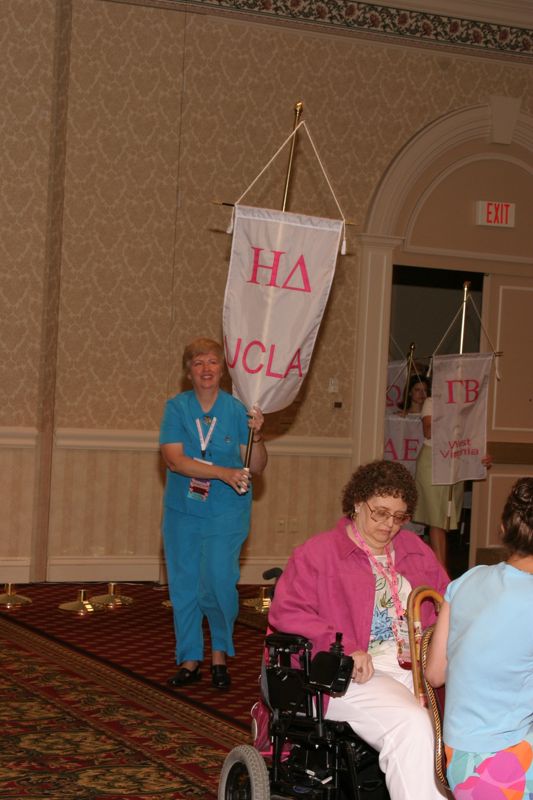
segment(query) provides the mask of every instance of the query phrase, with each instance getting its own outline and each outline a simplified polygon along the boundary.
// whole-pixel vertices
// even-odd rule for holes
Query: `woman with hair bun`
[[[457,800],[531,799],[533,793],[533,477],[523,477],[515,483],[503,509],[501,529],[503,543],[508,553],[506,561],[495,565],[474,567],[448,586],[429,650],[426,677],[434,687],[446,683],[446,700],[443,731],[443,739],[446,746],[448,781]]]

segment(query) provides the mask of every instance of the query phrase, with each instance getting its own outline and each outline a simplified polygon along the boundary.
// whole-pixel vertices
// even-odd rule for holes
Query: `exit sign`
[[[491,201],[484,200],[476,202],[476,225],[495,227],[514,227],[515,223],[515,204],[509,202]]]

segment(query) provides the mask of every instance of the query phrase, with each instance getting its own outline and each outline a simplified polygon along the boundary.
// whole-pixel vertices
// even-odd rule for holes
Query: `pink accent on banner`
[[[486,467],[480,462],[486,454],[486,435],[488,390],[493,354],[470,353],[461,355],[433,356],[432,407],[432,464],[434,484],[447,485],[466,480],[478,480],[486,477]]]
[[[256,403],[266,413],[281,410],[293,402],[307,373],[314,345],[333,278],[343,223],[339,221],[237,205],[234,210],[235,220],[231,255],[223,311],[223,326],[227,365],[233,384],[234,393],[249,407]]]

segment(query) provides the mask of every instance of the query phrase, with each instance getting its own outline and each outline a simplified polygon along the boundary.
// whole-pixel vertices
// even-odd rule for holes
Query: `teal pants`
[[[240,575],[239,562],[241,548],[248,534],[250,518],[249,509],[235,514],[204,518],[181,513],[165,506],[163,518],[163,535],[170,599],[172,603],[176,641],[176,664],[189,660],[202,661],[204,656],[204,644],[202,626],[204,616],[208,619],[212,649],[223,651],[230,656],[234,656],[233,633],[234,623],[238,613],[238,595],[236,587]]]

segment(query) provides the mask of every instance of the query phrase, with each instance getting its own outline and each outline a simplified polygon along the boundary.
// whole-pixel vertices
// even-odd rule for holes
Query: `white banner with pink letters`
[[[255,402],[266,414],[288,407],[295,398],[307,373],[314,345],[333,279],[343,222],[273,210],[236,205],[231,255],[223,309],[223,328],[226,359],[235,394],[249,409]]]
[[[477,480],[486,478],[486,467],[480,462],[486,454],[486,431],[488,390],[493,357],[492,353],[470,353],[461,355],[433,356],[432,402],[432,467],[434,484],[447,485],[466,480]]]
[[[389,361],[387,367],[387,378],[386,403],[385,414],[395,414],[400,410],[408,371],[406,359],[402,360]]]
[[[422,424],[420,415],[411,414],[404,416],[399,412],[395,414],[386,414],[384,424],[384,459],[402,463],[414,477],[415,473],[416,460],[423,443],[423,437]]]

